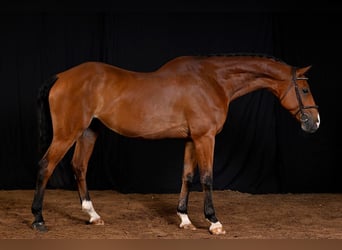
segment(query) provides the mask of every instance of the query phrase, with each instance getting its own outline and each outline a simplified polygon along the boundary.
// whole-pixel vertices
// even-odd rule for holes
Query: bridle
[[[286,92],[281,99],[282,100],[288,93],[292,86],[294,86],[297,99],[299,105],[299,109],[298,110],[295,114],[296,117],[299,112],[300,114],[300,121],[303,122],[307,122],[309,119],[308,114],[303,110],[310,109],[318,109],[318,107],[317,105],[305,106],[303,103],[302,99],[298,85],[297,80],[308,80],[308,78],[306,77],[296,77],[296,67],[292,67],[292,84],[294,85],[290,85]]]

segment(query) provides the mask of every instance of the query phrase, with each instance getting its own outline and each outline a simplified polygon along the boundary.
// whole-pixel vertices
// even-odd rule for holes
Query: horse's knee
[[[191,185],[193,183],[194,175],[193,173],[189,173],[184,176],[184,181]]]
[[[205,187],[211,188],[213,184],[213,178],[211,174],[209,173],[205,173],[201,175],[200,180],[201,184]]]

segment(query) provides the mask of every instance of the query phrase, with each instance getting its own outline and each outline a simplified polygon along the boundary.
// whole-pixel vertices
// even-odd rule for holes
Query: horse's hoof
[[[184,224],[179,226],[180,228],[188,230],[196,230],[197,229],[194,225],[190,223],[191,224]]]
[[[221,235],[226,234],[226,232],[223,228],[222,224],[219,222],[215,222],[217,223],[212,223],[209,229],[210,233],[214,235]]]
[[[40,232],[47,232],[48,230],[44,223],[45,222],[33,222],[32,225],[32,229],[36,230]]]
[[[217,228],[210,230],[210,233],[214,235],[222,235],[226,234],[226,231],[221,227],[222,228]]]
[[[89,222],[90,224],[95,225],[104,225],[104,221],[100,218],[99,218],[97,219],[96,219],[92,221]]]

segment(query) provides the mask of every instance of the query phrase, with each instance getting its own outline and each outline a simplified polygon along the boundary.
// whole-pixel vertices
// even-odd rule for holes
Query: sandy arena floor
[[[105,222],[104,226],[87,225],[88,216],[82,212],[78,197],[77,191],[55,190],[46,190],[43,214],[49,231],[45,233],[36,232],[30,228],[33,218],[30,208],[34,190],[15,190],[13,191],[0,191],[0,239],[342,239],[342,194],[280,194],[254,195],[230,191],[215,191],[213,196],[217,216],[227,231],[226,235],[214,236],[208,232],[208,223],[204,218],[202,211],[203,205],[203,195],[200,191],[190,193],[189,210],[189,216],[197,230],[189,231],[178,228],[179,220],[176,214],[178,194],[124,194],[109,190],[103,191],[89,191],[95,208]]]

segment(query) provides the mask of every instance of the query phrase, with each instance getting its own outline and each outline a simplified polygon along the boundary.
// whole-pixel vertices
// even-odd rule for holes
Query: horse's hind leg
[[[185,146],[184,162],[184,166],[182,180],[182,184],[178,205],[177,210],[177,214],[181,220],[181,222],[179,226],[181,228],[194,230],[196,229],[194,225],[193,225],[188,217],[188,210],[187,212],[188,203],[190,188],[192,183],[197,162],[195,156],[194,145],[192,141],[188,141]]]
[[[63,157],[68,150],[72,145],[74,143],[74,139],[63,140],[55,138],[53,138],[52,142],[49,148],[39,163],[39,170],[36,183],[36,187],[32,204],[31,210],[34,216],[34,222],[32,223],[32,227],[40,231],[45,231],[47,230],[45,226],[44,220],[42,214],[42,209],[45,190],[47,183],[55,168],[58,163]]]
[[[82,210],[86,212],[90,217],[89,223],[97,225],[103,225],[104,223],[93,207],[87,187],[86,181],[86,177],[88,162],[91,156],[97,136],[97,133],[89,128],[83,132],[81,136],[77,139],[74,153],[72,161],[73,171],[74,169],[75,177],[77,182],[79,195],[82,207]]]

